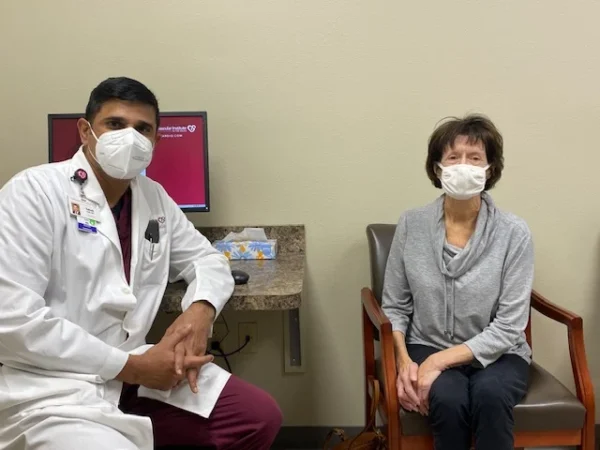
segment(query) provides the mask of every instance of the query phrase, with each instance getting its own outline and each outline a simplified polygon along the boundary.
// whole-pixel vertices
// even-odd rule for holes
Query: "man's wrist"
[[[210,302],[206,300],[198,300],[191,304],[190,309],[194,308],[193,309],[200,314],[207,316],[210,321],[214,321],[216,314],[216,310],[214,306]]]
[[[122,371],[118,374],[116,379],[123,382],[130,384],[140,384],[140,375],[143,371],[142,364],[142,355],[129,355],[128,359]]]

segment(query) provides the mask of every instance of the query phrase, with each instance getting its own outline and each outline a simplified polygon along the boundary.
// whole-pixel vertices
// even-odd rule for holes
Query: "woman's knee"
[[[507,389],[503,382],[495,377],[491,377],[479,381],[471,387],[470,398],[470,402],[471,408],[474,414],[478,414],[486,411],[492,414],[498,414],[511,411],[514,405],[510,395],[508,394]]]
[[[460,373],[443,372],[434,382],[431,387],[429,395],[429,400],[430,412],[434,414],[438,412],[446,414],[463,414],[468,410],[469,400],[468,384],[466,379]]]

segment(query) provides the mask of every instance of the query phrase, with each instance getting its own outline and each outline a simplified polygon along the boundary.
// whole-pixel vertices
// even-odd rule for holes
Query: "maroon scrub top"
[[[131,200],[132,196],[131,189],[128,188],[117,204],[112,208],[111,208],[116,225],[120,242],[122,253],[124,270],[127,282],[130,283],[131,253],[131,217],[132,213],[131,206]]]

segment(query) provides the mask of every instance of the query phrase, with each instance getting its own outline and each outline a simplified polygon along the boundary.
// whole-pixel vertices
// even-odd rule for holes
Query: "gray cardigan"
[[[421,344],[443,349],[464,343],[470,348],[480,366],[485,367],[506,353],[516,354],[531,362],[531,350],[526,342],[524,330],[527,326],[534,270],[533,244],[530,232],[525,222],[514,215],[498,210],[490,196],[484,192],[475,230],[464,250],[454,247],[446,243],[443,210],[444,195],[427,206],[405,212],[400,218],[390,251],[386,269],[382,299],[382,307],[394,330],[404,333],[408,344]]]

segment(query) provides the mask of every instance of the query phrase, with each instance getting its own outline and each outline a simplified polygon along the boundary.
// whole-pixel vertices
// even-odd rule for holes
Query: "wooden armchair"
[[[595,416],[594,393],[586,358],[581,317],[553,304],[534,291],[531,297],[531,306],[546,317],[566,325],[571,364],[576,388],[576,396],[548,372],[534,362],[531,366],[529,391],[522,402],[515,407],[515,448],[528,447],[575,446],[582,450],[593,450],[595,446]],[[363,338],[365,365],[365,378],[374,377],[379,380],[382,390],[382,400],[379,407],[379,412],[385,423],[384,427],[388,440],[390,450],[433,450],[433,443],[427,419],[416,413],[403,410],[399,405],[396,388],[396,368],[391,324],[382,311],[380,303],[386,264],[396,226],[389,224],[374,224],[367,227],[371,264],[372,288],[362,288]],[[371,395],[366,388],[366,414],[370,411]],[[531,346],[531,320],[526,329],[527,340]],[[377,344],[379,351],[377,357],[374,351]]]

